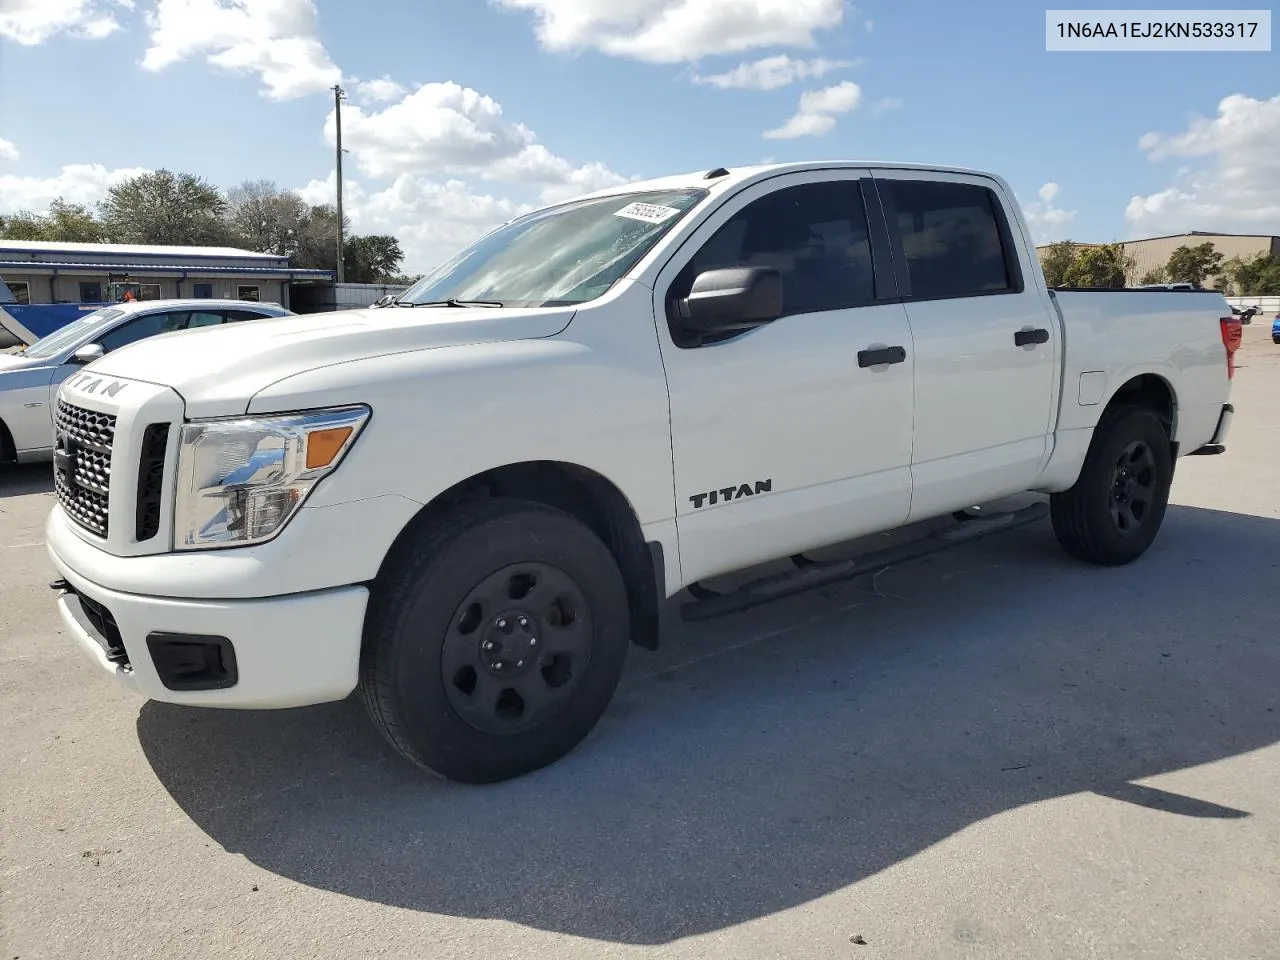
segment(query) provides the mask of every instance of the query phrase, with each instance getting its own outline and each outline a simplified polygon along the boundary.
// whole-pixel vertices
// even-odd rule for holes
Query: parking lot
[[[600,728],[562,763],[520,780],[481,789],[420,776],[380,741],[356,701],[273,714],[199,711],[140,701],[100,676],[59,628],[41,530],[52,501],[46,466],[0,472],[0,813],[0,958],[447,957],[984,958],[1280,959],[1280,350],[1261,321],[1247,328],[1233,395],[1237,413],[1226,456],[1181,460],[1165,527],[1151,552],[1131,567],[1099,570],[1066,559],[1044,521],[842,585],[694,627],[672,622],[659,653],[634,649],[624,684]]]

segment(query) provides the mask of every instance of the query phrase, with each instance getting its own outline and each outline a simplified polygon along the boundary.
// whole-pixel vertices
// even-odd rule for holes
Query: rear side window
[[[990,189],[972,184],[931,181],[883,180],[878,182],[881,193],[890,200],[909,276],[912,299],[934,299],[1019,291],[1021,285],[1012,244],[995,194]]]

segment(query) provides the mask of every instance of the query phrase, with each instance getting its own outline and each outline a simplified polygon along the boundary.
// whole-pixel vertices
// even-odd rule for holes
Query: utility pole
[[[336,263],[336,279],[338,283],[344,282],[343,227],[343,181],[342,162],[343,156],[341,114],[341,101],[345,96],[345,92],[338,83],[333,88],[335,103],[336,137],[336,180],[337,240]]]

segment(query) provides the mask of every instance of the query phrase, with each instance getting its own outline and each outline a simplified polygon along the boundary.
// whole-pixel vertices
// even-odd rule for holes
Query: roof
[[[988,171],[954,166],[881,161],[831,160],[766,164],[727,168],[707,168],[694,172],[648,180],[626,182],[574,198],[578,200],[657,190],[737,187],[754,180],[787,173],[829,169],[887,169],[960,174],[990,178],[1003,183],[1000,177]],[[708,179],[709,172],[727,171],[722,175]]]
[[[90,271],[109,274],[120,273],[169,276],[176,272],[190,273],[198,275],[223,274],[238,276],[281,275],[322,279],[333,278],[335,271],[309,268],[295,268],[282,265],[246,266],[228,266],[197,263],[100,263],[80,261],[15,260],[0,259],[0,269],[17,273],[49,269],[75,271]],[[6,251],[0,246],[0,255]]]
[[[1137,243],[1155,240],[1172,239],[1187,237],[1193,237],[1205,239],[1216,237],[1230,237],[1234,238],[1274,240],[1280,239],[1280,235],[1274,234],[1245,234],[1191,230],[1179,233],[1126,240],[1125,243]]]
[[[273,301],[248,301],[229,298],[168,298],[154,300],[124,301],[116,303],[104,304],[96,309],[103,310],[108,309],[134,313],[148,312],[160,309],[167,310],[174,309],[249,308],[264,308],[284,311],[287,315],[289,311],[280,304]]]
[[[38,254],[63,253],[70,254],[127,255],[142,256],[200,258],[226,258],[284,260],[288,257],[228,247],[200,246],[178,246],[21,240],[0,239],[0,252],[10,251]]]

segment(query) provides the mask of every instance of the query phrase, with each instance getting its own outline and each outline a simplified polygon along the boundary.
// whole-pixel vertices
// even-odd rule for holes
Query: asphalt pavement
[[[697,626],[672,621],[658,654],[636,649],[614,704],[597,730],[564,762],[520,780],[481,789],[440,782],[412,770],[377,737],[356,702],[281,712],[207,712],[141,701],[102,678],[59,629],[41,528],[53,500],[44,466],[0,472],[0,959],[217,958],[765,958],[1279,960],[1280,950],[1280,350],[1257,323],[1249,327],[1234,390],[1237,415],[1226,456],[1180,460],[1167,521],[1153,549],[1138,563],[1117,570],[1086,567],[1064,557],[1044,521],[893,568],[878,575]]]

